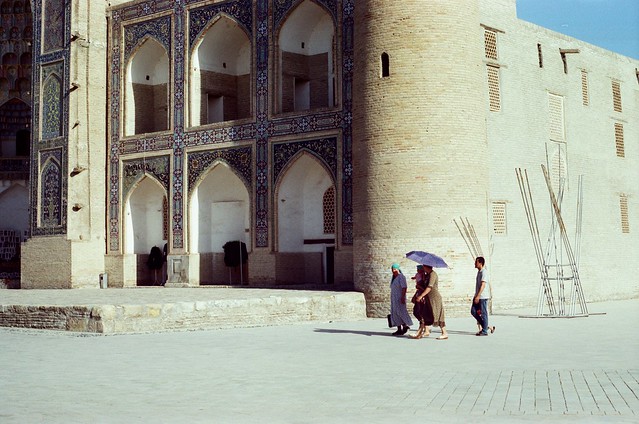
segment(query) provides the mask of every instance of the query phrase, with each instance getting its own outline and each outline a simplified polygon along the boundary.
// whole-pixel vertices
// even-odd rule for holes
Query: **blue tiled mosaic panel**
[[[291,10],[292,8],[302,2],[302,0],[273,0],[274,12],[274,25],[273,27],[275,31],[279,27],[282,20]],[[313,0],[317,3],[324,5],[331,15],[336,22],[337,18],[337,0]]]
[[[154,157],[127,161],[123,161],[123,198],[127,197],[130,190],[146,173],[156,178],[164,188],[167,194],[169,190],[170,160],[169,156]]]
[[[167,52],[171,52],[171,16],[164,16],[153,20],[141,22],[136,24],[125,26],[124,33],[124,63],[128,63],[133,50],[142,43],[147,37],[151,37],[158,41],[166,50]]]
[[[62,175],[61,174],[61,165],[59,161],[54,158],[50,158],[45,161],[42,171],[41,178],[40,215],[41,225],[44,227],[53,227],[62,225],[62,200],[60,196]]]
[[[252,147],[248,146],[249,147],[233,148],[192,153],[188,154],[188,188],[190,193],[217,160],[221,160],[228,164],[242,179],[247,188],[252,186],[252,171],[254,166],[252,158]]]
[[[239,0],[228,2],[215,4],[189,10],[189,48],[192,49],[196,41],[204,29],[208,27],[214,17],[221,13],[227,14],[241,24],[248,34],[252,34],[252,4],[251,0]]]
[[[322,161],[331,172],[333,178],[335,181],[337,169],[337,139],[334,137],[296,142],[276,143],[272,145],[273,151],[273,181],[277,181],[279,175],[293,157],[299,152],[303,150],[309,152]]]
[[[42,48],[43,52],[47,52],[62,49],[64,45],[65,29],[65,2],[61,0],[44,0],[44,17],[43,21],[44,35]]]
[[[41,139],[47,139],[61,136],[62,106],[62,86],[60,78],[55,74],[51,74],[44,82],[42,92],[42,126]]]

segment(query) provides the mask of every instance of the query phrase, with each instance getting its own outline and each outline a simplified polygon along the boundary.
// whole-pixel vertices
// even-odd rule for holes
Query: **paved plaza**
[[[557,319],[520,318],[534,310],[495,312],[492,322],[497,330],[490,337],[474,337],[476,328],[472,317],[448,319],[449,341],[436,341],[437,332],[422,340],[391,336],[383,318],[348,322],[318,322],[251,328],[112,335],[93,335],[65,332],[0,328],[0,423],[350,423],[581,422],[639,423],[639,340],[635,332],[639,319],[639,299],[589,304],[590,317]]]

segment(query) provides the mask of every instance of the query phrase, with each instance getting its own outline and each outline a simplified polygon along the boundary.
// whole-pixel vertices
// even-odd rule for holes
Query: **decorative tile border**
[[[322,161],[331,172],[334,181],[336,179],[337,167],[337,140],[335,137],[325,138],[312,140],[308,140],[296,142],[272,143],[273,156],[272,154],[273,168],[273,181],[276,182],[281,172],[295,155],[300,151],[307,151]]]

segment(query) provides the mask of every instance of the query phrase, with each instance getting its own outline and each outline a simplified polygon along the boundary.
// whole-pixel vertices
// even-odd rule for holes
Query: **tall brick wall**
[[[525,212],[515,174],[516,167],[528,170],[543,247],[547,252],[552,220],[548,191],[540,168],[560,145],[564,152],[567,175],[562,211],[572,249],[577,250],[575,241],[579,176],[583,176],[583,216],[579,261],[579,274],[586,299],[595,300],[639,296],[639,287],[635,281],[639,266],[639,192],[636,182],[639,178],[639,83],[636,76],[639,62],[520,20],[504,12],[514,1],[498,1],[482,1],[482,23],[496,29],[502,107],[499,112],[489,112],[485,104],[488,127],[490,176],[489,200],[506,202],[507,234],[491,234],[490,270],[493,278],[494,304],[499,307],[535,304],[538,298],[540,275]],[[565,143],[557,143],[550,140],[548,94],[560,95],[564,104]],[[625,158],[616,155],[614,126],[617,121],[624,124]],[[623,193],[628,194],[629,233],[622,233],[619,197]],[[622,112],[613,110],[612,80],[620,81]],[[564,251],[548,259],[550,263],[569,263]],[[582,89],[582,71],[586,72],[588,105],[584,105]],[[566,70],[560,52],[560,48],[579,52],[565,54]],[[570,284],[568,280],[566,290],[569,295]],[[556,294],[558,287],[553,283]]]
[[[384,316],[388,313],[388,287],[391,263],[400,261],[408,275],[414,271],[414,263],[402,258],[409,250],[426,250],[445,256],[454,269],[439,271],[441,292],[445,298],[466,297],[473,282],[472,262],[468,261],[466,248],[452,220],[463,214],[476,223],[476,230],[482,240],[486,240],[486,192],[488,172],[485,116],[481,113],[485,100],[481,75],[481,42],[478,3],[470,0],[452,4],[448,1],[413,1],[391,2],[370,0],[358,3],[355,12],[355,51],[353,145],[354,178],[353,197],[354,244],[353,248],[355,287],[365,293],[369,315]],[[381,56],[385,51],[390,57],[390,76],[381,78]]]

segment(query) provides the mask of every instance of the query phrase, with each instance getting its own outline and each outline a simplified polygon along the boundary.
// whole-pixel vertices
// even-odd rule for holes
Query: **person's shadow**
[[[314,332],[322,333],[335,334],[343,334],[347,333],[366,336],[392,336],[391,332],[383,332],[369,331],[347,330],[333,329],[315,328]]]
[[[315,332],[333,334],[344,334],[348,333],[353,334],[367,336],[390,336],[394,337],[391,332],[362,331],[360,330],[353,330],[331,329],[317,328],[313,331]],[[475,336],[474,332],[455,330],[448,330],[448,334],[453,334],[469,336]]]

